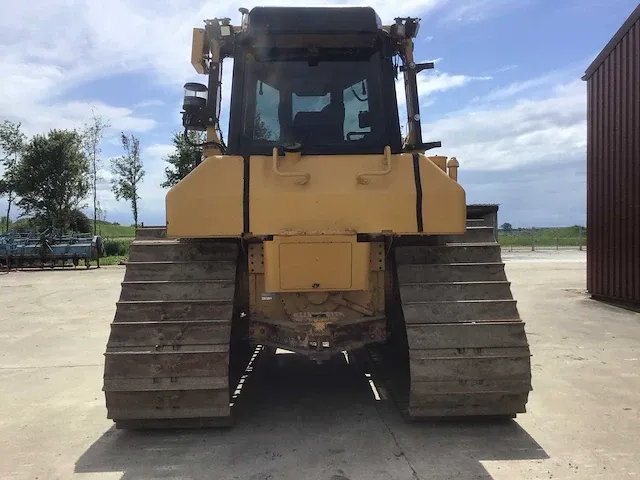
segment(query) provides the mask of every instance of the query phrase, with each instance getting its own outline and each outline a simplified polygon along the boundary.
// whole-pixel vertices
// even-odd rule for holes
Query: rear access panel
[[[279,249],[280,289],[299,291],[311,288],[318,289],[338,289],[345,290],[351,288],[352,278],[351,266],[352,260],[350,243],[289,243],[281,244]]]
[[[327,235],[297,236],[276,236],[270,241],[264,241],[265,290],[269,292],[295,292],[367,290],[369,278],[369,244],[357,242],[356,235]]]

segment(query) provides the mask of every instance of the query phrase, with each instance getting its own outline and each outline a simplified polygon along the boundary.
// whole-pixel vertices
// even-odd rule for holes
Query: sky
[[[467,192],[467,203],[499,203],[499,222],[510,222],[515,228],[586,224],[586,83],[580,79],[585,70],[638,4],[636,0],[414,0],[399,3],[388,0],[374,0],[365,4],[374,7],[385,25],[393,22],[394,17],[417,16],[421,18],[420,34],[415,45],[416,61],[435,61],[436,68],[419,74],[419,88],[424,141],[441,141],[443,147],[428,153],[455,157],[460,161],[459,180]],[[198,75],[190,64],[192,27],[202,27],[204,19],[227,16],[239,25],[238,7],[251,8],[255,4],[188,0],[114,0],[104,3],[93,0],[0,0],[0,118],[22,123],[23,132],[29,136],[58,128],[79,128],[90,118],[92,109],[111,123],[101,146],[103,162],[98,197],[108,220],[128,224],[133,221],[129,204],[116,201],[110,189],[109,159],[123,154],[119,133],[138,136],[146,175],[141,187],[140,220],[146,224],[163,224],[165,189],[161,188],[166,162],[162,159],[173,150],[171,136],[182,129],[180,112],[185,81],[206,82],[206,76]],[[224,63],[223,102],[229,102],[230,66]],[[264,0],[257,5],[288,5]],[[0,212],[6,211],[6,201],[0,198]],[[223,113],[223,130],[228,121]],[[337,2],[354,6],[358,2]]]

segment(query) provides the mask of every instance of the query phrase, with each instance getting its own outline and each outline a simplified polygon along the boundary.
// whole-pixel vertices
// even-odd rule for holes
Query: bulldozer
[[[207,82],[185,84],[182,119],[185,132],[200,132],[202,156],[196,167],[166,193],[166,225],[139,228],[132,244],[106,348],[103,386],[108,418],[124,429],[207,427],[234,424],[233,396],[258,348],[287,350],[305,361],[321,362],[349,352],[377,349],[377,362],[405,415],[411,419],[469,416],[513,417],[525,412],[531,385],[530,351],[524,327],[507,277],[497,238],[497,205],[466,205],[466,192],[458,181],[459,162],[453,157],[426,154],[441,142],[423,142],[417,77],[434,64],[415,62],[414,47],[421,19],[400,16],[386,26],[372,7],[241,7],[239,25],[224,17],[204,21],[204,28],[193,28],[191,64]],[[223,60],[233,60],[226,143],[221,128]],[[406,107],[406,129],[401,128],[400,107]],[[396,95],[396,83],[404,81],[404,96]]]

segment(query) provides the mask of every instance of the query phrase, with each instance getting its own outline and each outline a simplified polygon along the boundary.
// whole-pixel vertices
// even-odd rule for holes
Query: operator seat
[[[344,103],[340,100],[334,100],[335,96],[332,96],[332,101],[321,110],[317,112],[299,112],[295,115],[292,127],[294,138],[302,144],[310,144],[319,145],[325,143],[339,143],[344,141],[344,131],[345,109]]]

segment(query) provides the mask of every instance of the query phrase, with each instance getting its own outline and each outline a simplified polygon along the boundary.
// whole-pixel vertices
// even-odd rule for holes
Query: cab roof
[[[378,33],[382,28],[381,19],[372,7],[364,7],[339,6],[335,7],[254,7],[248,14],[248,29],[250,34],[268,31],[271,34],[300,34],[304,33],[325,34],[339,34]]]

